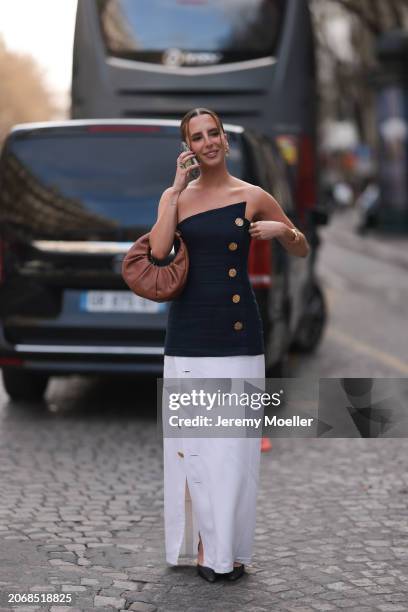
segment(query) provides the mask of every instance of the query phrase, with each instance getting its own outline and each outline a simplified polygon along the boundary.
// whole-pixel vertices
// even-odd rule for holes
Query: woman
[[[228,171],[226,162],[229,146],[220,118],[211,110],[200,108],[188,111],[181,123],[181,136],[191,149],[179,154],[174,184],[163,193],[159,205],[157,221],[150,232],[151,255],[162,260],[171,252],[176,227],[181,233],[188,247],[190,262],[187,283],[181,295],[171,303],[165,345],[164,378],[180,379],[191,378],[265,378],[265,368],[262,324],[255,298],[247,274],[247,261],[250,239],[268,240],[276,237],[290,254],[303,257],[310,251],[306,239],[293,225],[274,198],[259,187],[232,176]],[[243,575],[245,564],[251,561],[259,470],[260,438],[210,439],[164,438],[164,502],[166,558],[170,564],[177,564],[180,555],[191,555],[198,549],[197,567],[199,576],[213,583],[220,574],[233,581]],[[190,173],[199,166],[199,177],[191,181]]]

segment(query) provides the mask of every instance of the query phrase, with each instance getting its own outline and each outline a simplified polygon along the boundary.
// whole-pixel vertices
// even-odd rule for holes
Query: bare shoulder
[[[247,201],[253,198],[253,190],[256,189],[256,185],[254,185],[244,180],[234,177],[230,184],[230,189],[233,194],[238,197],[241,197]]]
[[[250,214],[252,215],[252,220],[257,221],[263,220],[280,221],[294,228],[293,224],[285,214],[279,202],[268,192],[258,186],[254,186],[254,188],[251,192]]]
[[[248,190],[248,196],[250,200],[254,202],[262,200],[265,196],[270,195],[260,187],[257,185],[249,184],[248,182],[247,192]]]
[[[247,216],[252,219],[261,218],[268,208],[274,207],[274,205],[278,205],[275,199],[267,192],[259,186],[240,180],[243,198],[247,204]]]
[[[246,181],[240,179],[234,178],[234,188],[238,191],[242,192],[242,195],[247,199],[251,201],[260,197],[262,193],[267,193],[263,189],[256,185],[250,183]]]

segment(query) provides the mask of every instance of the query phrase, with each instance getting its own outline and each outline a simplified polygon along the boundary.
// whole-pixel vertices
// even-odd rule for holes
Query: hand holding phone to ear
[[[182,151],[177,159],[177,165],[176,174],[173,185],[173,190],[180,192],[184,190],[189,182],[190,174],[198,169],[199,169],[199,164],[193,152],[189,148],[187,144],[183,141],[182,144]]]
[[[199,165],[199,163],[196,157],[194,155],[183,164],[187,167],[188,167],[194,164]],[[191,149],[190,149],[185,141],[182,141],[181,148],[182,148],[182,152],[185,152],[192,153]]]

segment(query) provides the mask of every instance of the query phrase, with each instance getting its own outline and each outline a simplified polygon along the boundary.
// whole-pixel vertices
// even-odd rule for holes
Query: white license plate
[[[81,310],[89,312],[123,312],[132,313],[136,312],[141,313],[156,313],[164,311],[165,307],[164,303],[158,303],[138,296],[129,291],[88,291],[81,293],[80,306]]]

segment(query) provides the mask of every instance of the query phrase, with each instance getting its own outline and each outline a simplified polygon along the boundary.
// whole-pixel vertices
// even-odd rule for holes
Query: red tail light
[[[296,190],[296,199],[300,223],[303,224],[306,220],[307,212],[315,207],[317,196],[317,190],[316,161],[313,141],[309,135],[301,135],[299,142],[299,151],[298,168]]]
[[[0,367],[3,366],[22,366],[23,364],[23,359],[16,357],[1,357],[0,360]]]
[[[271,242],[267,240],[251,240],[248,262],[248,271],[250,280],[254,288],[269,288],[272,283],[272,274],[273,270],[272,263],[272,253]]]

